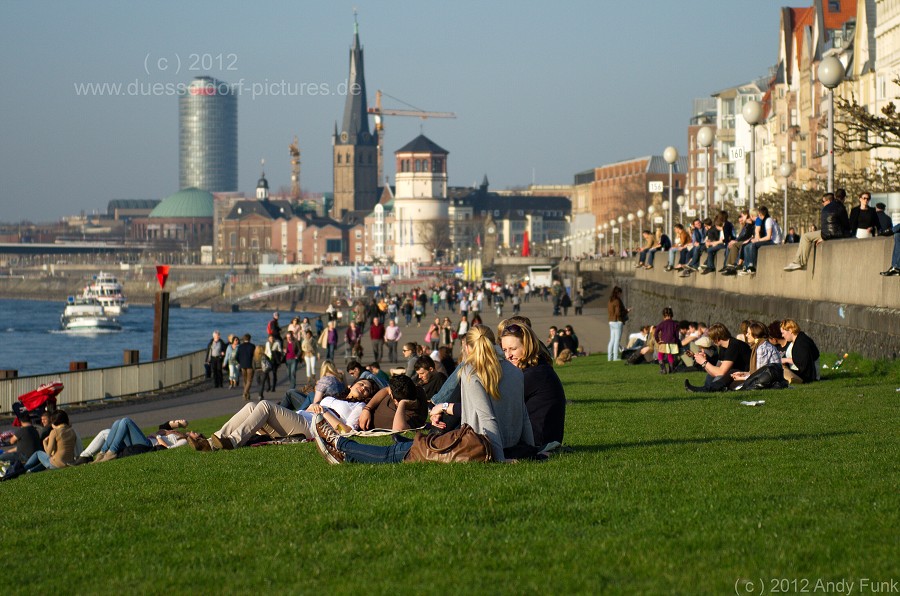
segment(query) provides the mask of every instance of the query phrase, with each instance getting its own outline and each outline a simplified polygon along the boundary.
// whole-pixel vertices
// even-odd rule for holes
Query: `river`
[[[139,350],[141,363],[150,361],[152,355],[153,307],[133,306],[119,318],[122,331],[99,333],[68,332],[60,330],[59,319],[65,305],[61,302],[10,300],[0,300],[0,370],[17,370],[20,376],[68,371],[70,361],[86,361],[91,369],[123,364],[125,350]],[[206,348],[213,330],[219,329],[224,339],[230,333],[239,334],[250,333],[256,341],[265,336],[266,325],[271,318],[272,312],[255,312],[223,313],[200,309],[175,308],[170,310],[168,344],[168,356],[175,356]],[[279,314],[281,325],[286,326],[293,316],[318,316],[310,313],[283,313]]]

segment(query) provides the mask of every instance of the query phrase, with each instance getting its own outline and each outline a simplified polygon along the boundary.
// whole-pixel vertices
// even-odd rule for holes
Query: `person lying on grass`
[[[311,422],[314,416],[319,413],[333,426],[346,431],[356,427],[362,410],[377,390],[377,385],[369,379],[361,379],[356,381],[343,398],[325,397],[318,403],[310,405],[306,410],[294,411],[280,406],[268,401],[252,402],[248,403],[208,439],[200,435],[198,439],[188,441],[193,448],[200,451],[205,451],[225,449],[229,450],[245,445],[258,434],[266,435],[273,439],[297,436],[312,438]]]
[[[460,380],[461,402],[436,405],[431,411],[431,421],[434,427],[444,429],[446,425],[442,419],[445,413],[460,415],[462,423],[470,425],[476,433],[485,435],[490,441],[493,460],[506,461],[504,450],[523,444],[534,447],[532,430],[524,400],[524,374],[510,362],[498,358],[495,352],[493,332],[485,325],[471,327],[464,338]],[[315,439],[320,452],[325,460],[333,464],[348,462],[367,463],[398,463],[405,460],[413,444],[412,440],[402,440],[387,447],[362,444],[339,435],[333,426],[323,416],[317,416],[314,421]]]
[[[171,420],[159,425],[159,431],[145,436],[136,423],[131,419],[126,417],[113,422],[110,428],[101,430],[75,460],[74,465],[80,465],[91,462],[101,462],[149,451],[180,447],[187,444],[189,435],[200,435],[192,431],[183,432],[176,429],[186,428],[188,424],[185,419]]]
[[[421,427],[427,422],[428,414],[427,397],[422,388],[416,385],[410,378],[404,374],[392,376],[389,380],[388,387],[379,390],[365,406],[360,414],[358,425],[361,430],[370,430],[374,428],[385,429],[389,428],[394,431]]]

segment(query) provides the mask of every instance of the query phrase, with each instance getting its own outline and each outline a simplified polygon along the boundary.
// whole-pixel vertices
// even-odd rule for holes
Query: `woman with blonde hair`
[[[499,359],[495,351],[493,332],[487,326],[473,326],[463,340],[463,358],[459,372],[461,402],[437,404],[431,411],[432,425],[442,429],[447,426],[442,420],[444,415],[459,415],[463,424],[468,424],[475,432],[486,436],[491,443],[493,460],[506,461],[504,450],[522,444],[534,446],[534,438],[524,399],[524,374],[510,362]],[[361,463],[396,463],[404,461],[414,442],[405,441],[386,447],[361,444],[341,436],[321,416],[315,419],[315,438],[320,451],[328,463],[356,462]]]
[[[535,443],[539,448],[553,441],[562,443],[564,431],[565,409],[566,399],[563,386],[553,367],[550,359],[533,330],[524,324],[501,322],[500,342],[506,359],[524,372],[524,399],[531,423]]]

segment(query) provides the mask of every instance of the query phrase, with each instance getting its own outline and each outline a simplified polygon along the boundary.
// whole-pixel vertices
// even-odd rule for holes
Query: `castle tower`
[[[269,185],[263,168],[256,190],[256,199],[260,201],[269,201]],[[265,160],[261,160],[261,166],[264,167]]]
[[[397,263],[430,262],[436,257],[450,249],[449,203],[447,199],[447,152],[422,134],[396,152],[396,190],[394,202],[395,226],[395,259]]]
[[[377,190],[378,183],[377,164],[377,140],[369,128],[363,58],[363,50],[359,42],[358,23],[355,23],[353,43],[350,52],[350,63],[347,93],[342,124],[339,131],[336,123],[333,140],[334,202],[331,216],[338,220],[348,211],[361,210],[370,211],[378,201]]]
[[[298,144],[298,138],[294,135],[293,142],[289,147],[291,158],[291,200],[296,203],[300,198],[301,194],[300,187],[300,157],[301,153]]]

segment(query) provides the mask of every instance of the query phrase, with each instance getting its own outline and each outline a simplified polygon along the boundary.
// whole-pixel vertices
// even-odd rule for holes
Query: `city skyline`
[[[306,192],[332,191],[331,134],[342,116],[354,6],[358,7],[360,38],[366,53],[366,76],[370,106],[377,88],[426,110],[455,111],[457,120],[386,119],[385,172],[393,184],[393,152],[423,132],[451,153],[450,185],[476,184],[486,173],[494,189],[529,184],[571,184],[575,172],[640,155],[659,154],[669,144],[684,152],[692,99],[765,75],[776,59],[780,1],[757,2],[751,12],[743,4],[702,1],[684,7],[666,2],[624,3],[569,2],[553,7],[535,3],[457,3],[452,7],[422,3],[298,5],[275,3],[252,6],[235,3],[183,5],[167,2],[146,6],[101,2],[3,5],[0,11],[4,50],[0,65],[8,90],[0,99],[0,176],[4,207],[0,221],[53,221],[64,215],[105,210],[109,199],[162,199],[178,190],[178,90],[197,76],[212,76],[243,89],[238,99],[239,189],[252,197],[262,158],[273,192],[290,186],[289,142],[297,134],[302,155],[301,185]],[[85,16],[93,21],[90,30],[78,26]],[[389,98],[386,107],[407,107]]]

